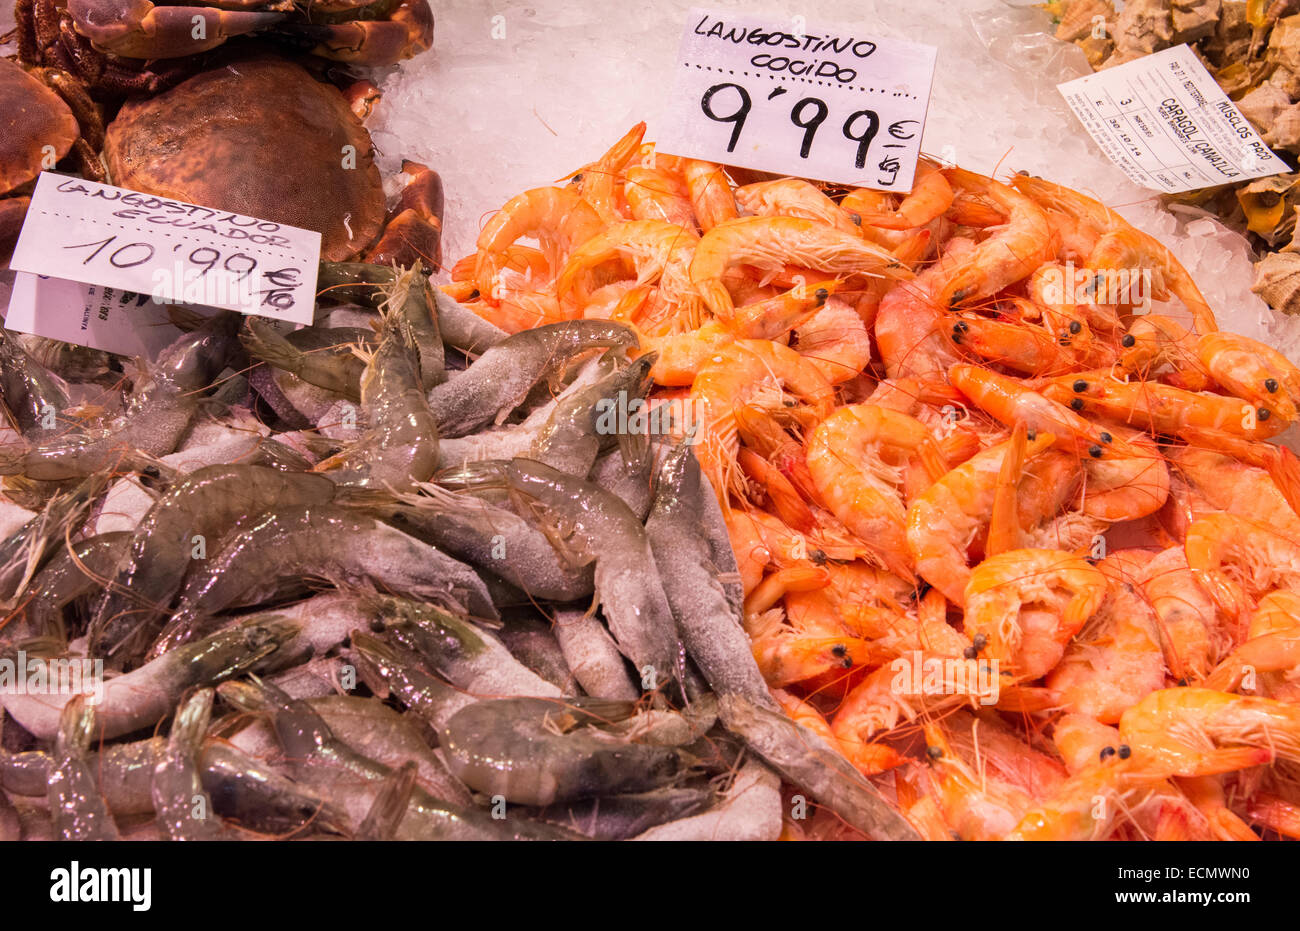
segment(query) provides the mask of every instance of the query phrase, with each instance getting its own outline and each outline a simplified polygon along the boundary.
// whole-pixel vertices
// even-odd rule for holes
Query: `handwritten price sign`
[[[890,191],[910,191],[919,152],[937,53],[934,47],[896,40],[868,37],[851,29],[803,22],[802,16],[785,19],[716,13],[698,8],[691,11],[676,65],[676,81],[664,124],[657,134],[663,151],[754,169]]]
[[[10,266],[17,271],[148,295],[157,301],[226,309],[304,325],[312,322],[321,236],[316,232],[56,174],[41,173]]]

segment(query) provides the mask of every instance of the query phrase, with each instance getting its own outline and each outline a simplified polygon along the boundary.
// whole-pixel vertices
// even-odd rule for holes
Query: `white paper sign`
[[[312,322],[321,235],[316,232],[43,171],[38,180],[10,266],[15,270],[151,295],[154,300],[227,309],[297,323]]]
[[[1164,193],[1182,192],[1286,172],[1290,168],[1267,147],[1246,118],[1241,114],[1186,44],[1059,85],[1058,89],[1105,154],[1137,184]]]
[[[663,124],[655,133],[664,152],[776,173],[897,192],[910,191],[919,153],[937,54],[936,47],[891,39],[870,37],[859,27],[805,22],[804,18],[746,15],[692,8],[679,51],[675,83]]]
[[[6,329],[32,334],[133,357],[157,358],[161,351],[182,334],[181,330],[170,322],[166,307],[143,295],[107,287],[24,273],[17,273],[4,324]]]

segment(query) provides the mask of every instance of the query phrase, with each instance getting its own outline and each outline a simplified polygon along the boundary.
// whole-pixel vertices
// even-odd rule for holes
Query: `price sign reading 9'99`
[[[919,154],[937,52],[933,46],[870,36],[855,28],[807,22],[802,16],[779,18],[715,12],[697,8],[690,12],[679,53],[674,90],[656,137],[663,152],[781,174],[897,192],[910,191]]]

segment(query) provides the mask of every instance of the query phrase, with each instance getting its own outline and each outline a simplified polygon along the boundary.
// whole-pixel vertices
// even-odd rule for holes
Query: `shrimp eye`
[[[1116,749],[1111,746],[1105,746],[1100,752],[1100,759],[1104,761],[1116,754]]]
[[[961,342],[961,331],[958,326],[954,326],[952,331],[951,338],[954,342],[959,343]]]
[[[819,304],[825,302],[829,296],[829,291],[824,288],[820,288],[815,292],[815,296]]]
[[[1270,417],[1271,413],[1268,409],[1260,408],[1258,411],[1258,417],[1261,421],[1266,420]]]
[[[471,292],[469,296],[469,300],[476,300],[480,297],[480,293],[478,289],[476,289]]]
[[[862,222],[861,216],[855,213],[850,214],[850,218],[853,223],[858,226],[861,226]]]
[[[963,658],[970,660],[976,659],[978,655],[978,650],[973,646],[963,649]]]
[[[1080,333],[1082,328],[1082,324],[1078,321],[1072,321],[1069,325],[1069,332],[1072,334],[1076,334]]]
[[[580,183],[583,178],[583,173],[580,172],[574,175],[571,180],[571,183]]]
[[[1118,749],[1118,755],[1120,759],[1128,759],[1131,755],[1131,748],[1127,745],[1121,744]]]
[[[1028,430],[1026,434],[1027,440],[1032,441],[1036,440],[1037,434],[1036,430]]]
[[[1094,444],[1090,446],[1088,451],[1090,456],[1094,458],[1100,458],[1102,455],[1102,448],[1098,445]]]
[[[1270,393],[1275,393],[1278,389],[1278,382],[1272,378],[1267,378],[1264,383],[1266,390]]]
[[[826,553],[820,549],[816,549],[811,551],[808,558],[815,566],[822,566],[828,561],[828,557]]]
[[[1121,338],[1121,345],[1126,348],[1130,348],[1134,346],[1136,341],[1135,337],[1131,334],[1127,334]]]
[[[1081,379],[1074,382],[1073,381],[1072,388],[1075,393],[1086,391],[1088,387],[1088,382]]]
[[[1063,336],[1058,339],[1058,344],[1061,346],[1066,347],[1070,346],[1071,342],[1068,336]]]
[[[926,752],[928,757],[933,760],[937,760],[943,757],[943,749],[937,746],[928,746]]]
[[[1099,435],[1100,439],[1105,443],[1110,444],[1113,440],[1112,435],[1107,432],[1102,431]]]
[[[835,644],[831,650],[832,654],[838,658],[846,655],[847,651],[845,646],[841,644]]]
[[[973,646],[977,651],[982,649],[987,645],[988,639],[987,635],[983,633],[977,633],[972,639]]]
[[[1073,398],[1069,405],[1072,410],[1079,411],[1084,408],[1084,401],[1080,398]]]
[[[968,331],[969,327],[967,323],[963,321],[960,321],[954,325],[954,329],[964,332]]]

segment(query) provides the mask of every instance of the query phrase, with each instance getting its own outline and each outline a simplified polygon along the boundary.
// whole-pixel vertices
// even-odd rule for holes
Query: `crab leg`
[[[366,257],[366,263],[387,265],[394,262],[400,266],[408,267],[420,261],[433,272],[441,265],[441,219],[443,211],[443,192],[441,179],[436,172],[421,164],[404,160],[401,170],[411,178],[380,238]]]
[[[233,11],[197,6],[156,6],[148,0],[69,0],[68,9],[77,31],[91,40],[98,49],[131,58],[176,58],[211,50],[234,36],[251,33],[281,22],[285,19],[285,13]]]
[[[310,50],[312,54],[338,61],[370,66],[392,65],[428,49],[433,41],[434,19],[427,0],[400,0],[387,19],[370,21],[355,21],[332,24],[294,24],[285,27],[287,31],[299,34],[315,44]]]

